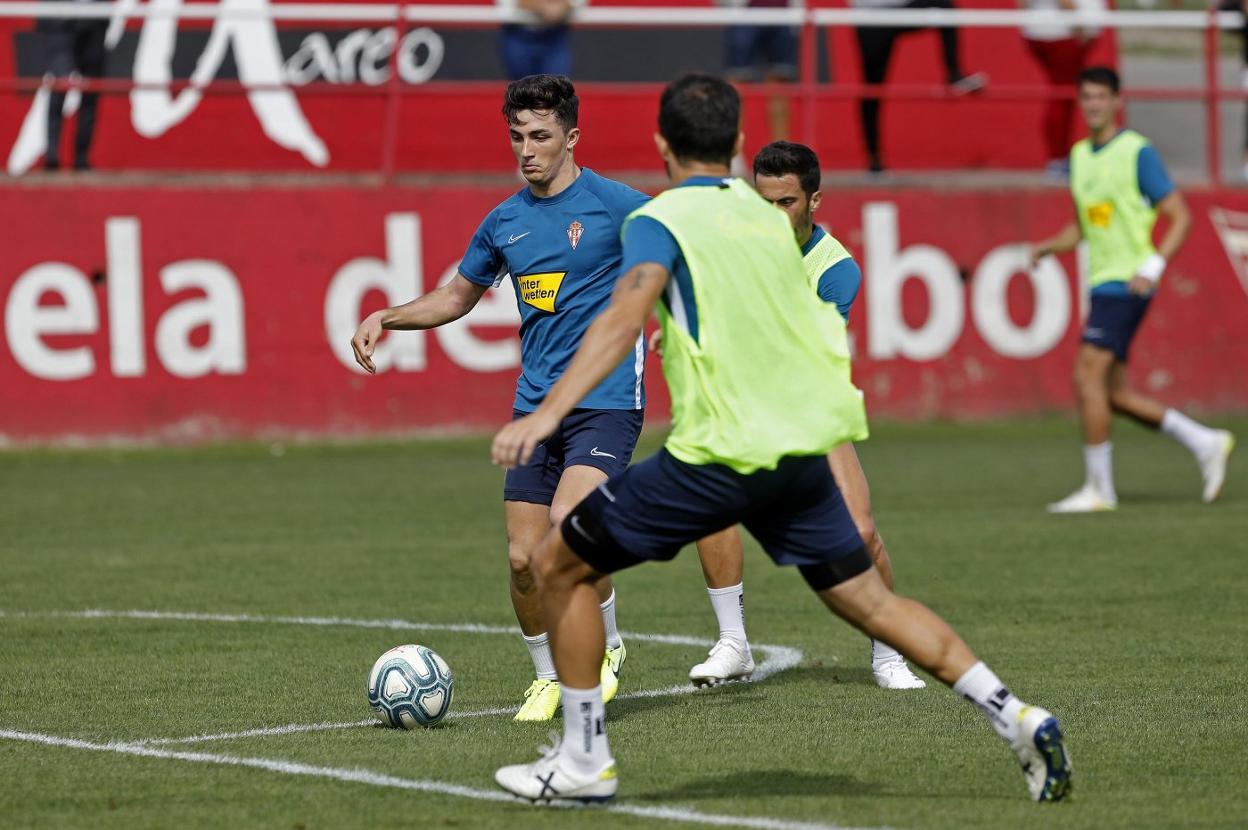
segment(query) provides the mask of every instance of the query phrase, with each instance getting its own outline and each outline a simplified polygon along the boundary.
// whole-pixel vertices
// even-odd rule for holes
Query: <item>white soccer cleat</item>
[[[1215,450],[1203,458],[1198,458],[1203,484],[1202,498],[1205,503],[1211,503],[1217,499],[1225,480],[1227,464],[1235,446],[1235,438],[1231,432],[1224,430],[1217,430],[1218,442]]]
[[[613,798],[619,788],[614,759],[597,771],[585,773],[560,753],[560,739],[552,733],[553,746],[541,748],[542,757],[533,763],[508,766],[498,769],[495,774],[496,783],[504,789],[522,798],[541,803],[559,800],[586,802],[605,802]]]
[[[875,680],[878,686],[884,689],[895,690],[921,689],[926,687],[926,683],[910,669],[904,658],[899,656],[873,665],[873,672]]]
[[[1089,484],[1085,485],[1069,496],[1057,502],[1052,503],[1047,506],[1047,511],[1056,514],[1105,512],[1115,510],[1117,506],[1116,500],[1111,500],[1102,495],[1096,488]]]
[[[701,688],[715,686],[731,681],[749,681],[755,669],[755,664],[748,643],[742,643],[732,638],[722,638],[710,650],[707,660],[694,666],[690,672],[689,677],[694,686]]]
[[[1057,720],[1047,711],[1035,706],[1024,706],[1018,715],[1020,729],[1018,738],[1011,746],[1017,756],[1027,782],[1030,796],[1033,801],[1058,801],[1070,794],[1072,769],[1069,755],[1065,749],[1063,737]]]

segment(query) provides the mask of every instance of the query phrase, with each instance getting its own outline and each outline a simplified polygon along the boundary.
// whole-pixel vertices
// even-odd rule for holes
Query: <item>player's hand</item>
[[[1129,280],[1127,286],[1129,293],[1136,296],[1147,296],[1153,293],[1156,288],[1156,283],[1152,280],[1146,277],[1140,275],[1136,275]]]
[[[1029,266],[1033,269],[1037,267],[1040,261],[1048,255],[1048,251],[1042,246],[1038,244],[1030,244],[1028,255]]]
[[[372,357],[383,330],[380,313],[375,313],[370,315],[361,323],[351,341],[355,359],[361,367],[371,374],[376,374],[376,369]]]
[[[660,357],[664,354],[662,349],[663,343],[663,332],[661,328],[655,330],[650,337],[648,344],[648,348]]]
[[[556,431],[558,424],[558,420],[546,414],[540,409],[508,424],[496,434],[491,450],[491,460],[496,466],[511,469],[528,463],[538,445]]]

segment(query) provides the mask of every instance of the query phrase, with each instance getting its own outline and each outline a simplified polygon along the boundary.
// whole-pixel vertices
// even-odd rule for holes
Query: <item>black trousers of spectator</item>
[[[885,80],[895,41],[903,35],[923,30],[919,27],[859,27],[856,31],[865,83],[882,84]],[[859,102],[863,135],[872,168],[880,168],[879,136],[880,99],[867,96]],[[962,77],[958,51],[957,29],[950,27],[940,27],[939,32],[947,81],[951,83]],[[901,9],[953,9],[952,0],[909,0]]]
[[[58,80],[63,81],[76,72],[85,78],[103,77],[105,64],[105,36],[107,29],[107,20],[78,20],[59,20],[43,29],[43,34],[48,71]],[[74,165],[82,169],[88,166],[88,154],[94,131],[99,94],[94,92],[83,92],[77,116],[77,128],[74,145]],[[49,102],[46,165],[50,167],[59,166],[59,153],[66,91],[56,91],[51,94]]]

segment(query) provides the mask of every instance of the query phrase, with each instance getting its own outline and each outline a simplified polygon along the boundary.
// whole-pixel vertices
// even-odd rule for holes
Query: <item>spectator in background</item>
[[[905,34],[920,31],[925,27],[904,26],[896,27],[861,26],[856,29],[865,83],[876,85],[885,81],[895,41]],[[982,71],[967,75],[962,70],[959,54],[958,33],[955,27],[940,27],[939,32],[946,80],[953,95],[965,95],[983,90],[987,83],[987,77]],[[868,159],[869,171],[877,173],[884,169],[881,158],[879,133],[880,103],[879,98],[865,97],[860,101],[862,128]],[[851,0],[852,5],[858,8],[911,10],[920,9],[953,9],[952,0]]]
[[[1090,49],[1099,33],[1099,29],[1074,27],[1056,21],[1051,23],[1024,26],[1021,32],[1029,50],[1046,75],[1053,92],[1068,93],[1075,85]],[[1055,179],[1066,179],[1070,172],[1068,156],[1076,101],[1069,97],[1048,99],[1043,122],[1047,157],[1046,174]],[[1105,9],[1104,0],[1021,0],[1022,7],[1027,10],[1053,12],[1060,10],[1100,11]]]
[[[48,74],[61,83],[74,79],[99,78],[104,75],[105,55],[105,36],[108,26],[108,18],[75,19],[69,18],[38,18],[35,29],[41,33]],[[95,127],[99,93],[85,90],[78,108],[73,167],[77,170],[90,170],[89,151]],[[60,149],[66,91],[58,88],[49,98],[45,170],[56,170],[61,167]]]
[[[530,12],[538,19],[532,23],[508,23],[503,25],[500,37],[500,54],[508,79],[515,80],[532,75],[546,74],[572,76],[572,55],[569,20],[574,10],[585,5],[587,0],[497,0],[498,7],[504,10]]]
[[[1248,0],[1215,0],[1214,4],[1218,11],[1240,11],[1243,15],[1243,22],[1240,32],[1242,64],[1241,73],[1241,88],[1248,92]],[[1244,162],[1242,173],[1243,179],[1248,180],[1248,130],[1245,131]]]
[[[781,26],[737,25],[728,27],[725,34],[726,70],[727,79],[734,84],[762,81],[770,83],[789,83],[795,81],[798,74],[797,58],[798,52],[797,33],[794,27]],[[787,140],[790,130],[790,102],[786,95],[777,95],[768,100],[768,124],[772,141]],[[790,6],[790,0],[716,0],[717,5],[729,7],[767,8],[784,8]]]

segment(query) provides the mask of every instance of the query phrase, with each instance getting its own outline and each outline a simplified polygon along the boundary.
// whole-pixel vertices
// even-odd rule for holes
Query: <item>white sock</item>
[[[607,600],[600,604],[604,625],[606,646],[611,649],[618,648],[622,642],[617,626],[615,608],[616,595],[614,589]]]
[[[547,632],[533,637],[522,635],[523,640],[528,648],[534,667],[537,679],[556,679],[557,675]]]
[[[1093,486],[1102,496],[1111,501],[1116,501],[1116,493],[1114,485],[1112,463],[1112,442],[1107,441],[1101,444],[1091,445],[1085,445],[1084,450],[1086,477],[1087,483]]]
[[[605,727],[605,710],[600,685],[588,690],[576,689],[564,685],[561,689],[565,731],[560,753],[585,772],[597,772],[612,761],[608,745]]]
[[[871,639],[872,653],[872,662],[873,668],[878,668],[883,664],[892,662],[902,658],[899,652],[882,642],[877,640]]]
[[[1006,688],[992,671],[981,661],[969,669],[953,686],[953,690],[975,704],[985,715],[996,732],[1006,740],[1012,743],[1017,739],[1019,730],[1018,715],[1024,704]]]
[[[1216,444],[1217,434],[1215,430],[1210,429],[1172,408],[1167,408],[1164,414],[1161,426],[1162,432],[1178,441],[1198,458],[1203,458]]]
[[[707,591],[718,623],[720,639],[732,639],[742,644],[748,643],[745,628],[743,590],[743,582],[733,586],[718,589],[708,588]]]

